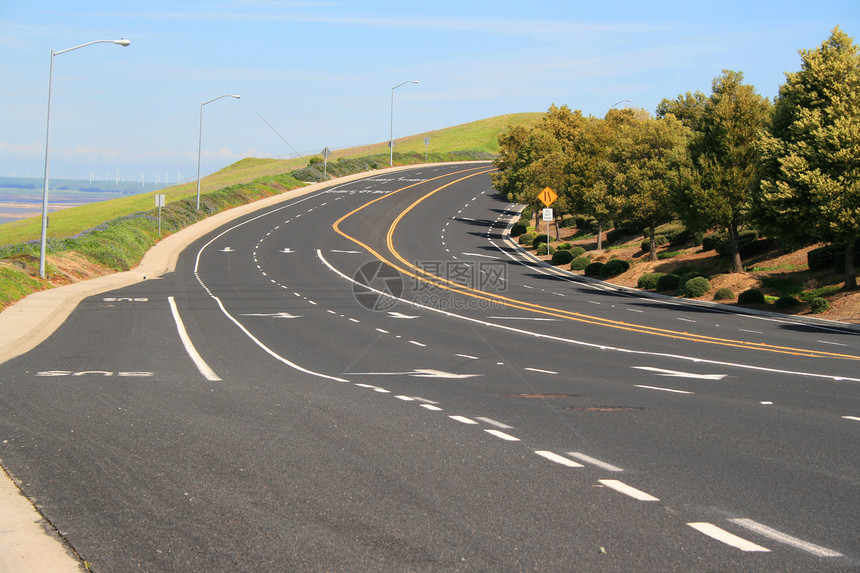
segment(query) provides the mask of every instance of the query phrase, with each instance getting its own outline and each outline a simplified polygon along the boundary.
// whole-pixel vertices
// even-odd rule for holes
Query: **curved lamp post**
[[[201,158],[202,144],[202,131],[203,109],[204,106],[217,100],[222,98],[229,97],[239,99],[242,95],[225,94],[200,104],[199,136],[198,145],[197,185],[196,211],[200,209],[200,188],[201,190],[200,181]]]
[[[390,166],[393,166],[393,121],[394,99],[394,90],[399,87],[408,83],[417,84],[419,81],[407,81],[397,85],[391,88],[391,109],[390,132],[389,146],[390,148]]]
[[[45,166],[44,171],[42,213],[41,235],[40,258],[39,272],[41,279],[46,277],[45,267],[48,213],[49,173],[49,146],[51,115],[52,85],[53,66],[54,56],[98,43],[110,43],[119,45],[124,47],[130,45],[130,41],[125,39],[118,40],[99,40],[90,42],[70,48],[58,51],[51,50],[51,54],[49,76],[46,137],[45,150]]]
[[[623,99],[611,105],[607,110],[604,115],[605,116],[608,112],[609,111],[616,106],[622,103],[630,103],[633,101],[629,99]]]

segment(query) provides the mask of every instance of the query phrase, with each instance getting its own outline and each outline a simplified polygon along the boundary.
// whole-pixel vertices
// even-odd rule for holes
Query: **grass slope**
[[[425,153],[424,137],[431,138],[426,151],[436,153],[466,150],[482,151],[492,153],[498,152],[498,135],[509,126],[535,121],[544,114],[535,112],[503,115],[395,140],[395,150],[399,153]],[[62,210],[51,214],[48,236],[56,238],[72,236],[110,220],[134,213],[154,209],[154,192],[97,202]],[[280,175],[307,165],[309,156],[287,160],[246,158],[202,179],[201,184],[201,195],[233,185],[248,183],[263,177]],[[40,239],[41,233],[41,217],[32,217],[0,225],[0,246]],[[387,142],[335,151],[328,161],[335,161],[340,158],[349,158],[388,153]],[[196,195],[196,182],[170,187],[157,192],[166,194],[167,204]]]

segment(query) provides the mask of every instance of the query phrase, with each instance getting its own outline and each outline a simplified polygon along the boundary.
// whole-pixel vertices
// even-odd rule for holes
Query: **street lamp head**
[[[124,38],[119,40],[114,40],[112,43],[120,45],[124,47],[130,45],[130,41]]]
[[[232,95],[231,97],[238,99],[239,99],[243,96],[239,95]]]

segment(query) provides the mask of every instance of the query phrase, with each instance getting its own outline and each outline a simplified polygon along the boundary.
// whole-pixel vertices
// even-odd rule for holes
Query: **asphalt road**
[[[173,274],[86,299],[51,337],[29,353],[0,365],[0,460],[42,512],[94,571],[376,570],[723,571],[852,571],[860,569],[860,338],[856,332],[772,317],[750,316],[632,295],[544,267],[520,253],[502,234],[515,215],[514,207],[491,192],[487,165],[467,164],[376,175],[304,196],[237,219],[185,248]]]

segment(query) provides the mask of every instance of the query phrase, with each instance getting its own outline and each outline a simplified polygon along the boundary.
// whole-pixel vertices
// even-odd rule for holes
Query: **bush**
[[[577,257],[581,256],[586,252],[584,248],[580,246],[572,246],[570,250],[574,257]]]
[[[731,289],[723,287],[717,290],[714,294],[713,300],[717,301],[722,300],[729,300],[734,299],[734,293]]]
[[[665,273],[657,272],[652,273],[646,273],[640,276],[637,282],[637,287],[641,289],[651,290],[655,290],[657,285],[657,281],[663,276],[665,276]]]
[[[774,304],[776,308],[785,309],[796,307],[800,305],[800,301],[796,298],[792,296],[782,296],[776,300]]]
[[[548,254],[553,255],[557,252],[555,247],[551,246],[546,243],[538,243],[537,250],[536,254],[539,256],[543,256]]]
[[[683,253],[680,251],[664,251],[666,252],[658,253],[657,256],[658,260],[663,260],[675,257]]]
[[[680,282],[680,276],[673,274],[666,274],[661,277],[659,277],[656,283],[656,291],[661,292],[669,291],[677,289]]]
[[[552,265],[561,265],[568,264],[572,262],[574,258],[572,254],[569,250],[562,250],[560,249],[555,252],[552,257],[551,262]]]
[[[532,246],[534,240],[537,235],[536,233],[526,233],[519,236],[518,240],[519,244],[526,246]]]
[[[572,260],[570,267],[571,270],[577,271],[585,269],[591,262],[590,258],[583,256],[579,256]]]
[[[764,295],[760,290],[756,289],[749,289],[739,294],[738,299],[738,304],[764,304],[766,301]]]
[[[559,250],[569,250],[573,247],[569,243],[565,242],[558,245],[557,248]]]
[[[543,233],[544,234],[537,234],[533,240],[532,242],[532,246],[537,247],[542,243],[548,243],[549,239],[547,234]]]
[[[707,234],[702,237],[701,245],[703,251],[708,251],[716,249],[717,245],[727,237],[722,233],[710,233],[712,234]]]
[[[655,235],[655,246],[662,246],[670,243],[666,236],[662,235]],[[651,239],[647,238],[642,241],[640,247],[642,252],[648,252],[650,249],[650,240]]]
[[[600,268],[599,275],[602,278],[610,278],[619,275],[628,270],[630,266],[628,262],[621,259],[611,259]]]
[[[694,277],[686,281],[686,282],[680,290],[682,295],[687,298],[697,298],[705,295],[711,288],[711,283],[705,278],[700,276],[698,277]]]
[[[741,256],[744,257],[751,255],[759,245],[757,243],[759,239],[759,235],[757,231],[753,230],[745,230],[738,233],[738,250]],[[727,256],[731,255],[731,242],[729,237],[726,236],[716,245],[715,249],[720,255]],[[761,241],[762,248],[768,241]]]
[[[589,264],[584,268],[584,272],[585,276],[594,277],[599,276],[602,268],[605,264],[598,262],[594,262]]]
[[[832,270],[840,274],[845,272],[845,244],[833,244],[811,250],[806,254],[810,271]],[[860,241],[855,247],[855,261],[860,261]]]
[[[822,313],[828,311],[831,307],[829,303],[825,298],[821,297],[815,297],[811,302],[811,312],[817,314]]]
[[[528,222],[533,218],[533,212],[531,208],[527,207],[525,208],[524,208],[520,215],[522,220],[524,220]]]
[[[515,223],[511,229],[510,233],[511,237],[517,237],[527,233],[528,229],[526,225],[522,223]]]

